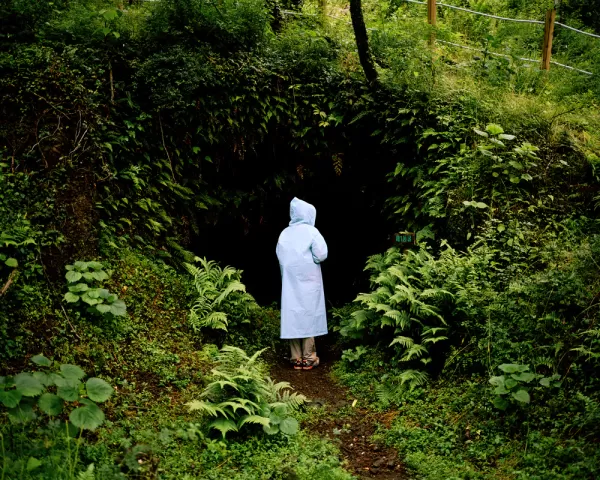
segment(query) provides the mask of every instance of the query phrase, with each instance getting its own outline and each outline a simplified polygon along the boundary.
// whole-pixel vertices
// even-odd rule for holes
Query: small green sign
[[[417,244],[416,243],[415,233],[413,232],[401,232],[394,234],[395,243],[400,244],[404,246],[413,245]]]

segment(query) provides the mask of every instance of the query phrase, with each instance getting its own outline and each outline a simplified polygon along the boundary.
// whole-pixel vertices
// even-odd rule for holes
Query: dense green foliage
[[[209,400],[196,400],[188,403],[189,411],[198,411],[217,418],[209,424],[208,428],[219,430],[224,438],[229,431],[237,432],[244,426],[261,425],[265,433],[272,435],[279,433],[294,435],[298,432],[298,421],[289,415],[305,402],[306,396],[290,392],[288,382],[273,382],[265,373],[257,361],[263,350],[258,351],[250,357],[241,349],[234,347],[224,347],[217,358],[217,367],[212,370],[213,380],[202,393],[201,397]]]
[[[600,228],[598,221],[600,142],[600,41],[562,29],[554,37],[555,60],[593,72],[594,77],[554,66],[546,73],[517,57],[539,58],[542,30],[534,25],[505,23],[455,10],[440,9],[434,49],[423,6],[400,2],[363,2],[379,83],[366,84],[344,6],[314,2],[173,0],[169,1],[57,0],[50,2],[10,0],[0,5],[0,402],[1,478],[102,479],[136,478],[349,479],[336,447],[298,424],[304,396],[268,375],[268,364],[285,353],[279,338],[279,311],[258,305],[239,271],[202,251],[223,227],[258,236],[282,210],[275,208],[293,197],[341,186],[338,208],[367,204],[376,223],[417,233],[417,246],[404,251],[396,247],[364,259],[370,282],[354,304],[332,309],[332,335],[343,353],[335,374],[360,400],[383,415],[378,437],[398,450],[413,475],[432,479],[463,478],[589,479],[600,476],[599,289]],[[542,19],[551,1],[458,0],[453,4],[501,16]],[[600,34],[589,0],[562,0],[559,20]],[[261,272],[276,258],[270,250],[246,252]],[[361,240],[362,223],[344,224],[342,214],[336,228]],[[459,50],[442,41],[466,44],[482,52]],[[348,280],[337,276],[343,290],[353,290]],[[344,247],[330,243],[333,260]],[[225,234],[213,243],[234,243]]]

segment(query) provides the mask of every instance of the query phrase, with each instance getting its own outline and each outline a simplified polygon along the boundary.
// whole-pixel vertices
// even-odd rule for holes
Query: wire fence
[[[543,25],[547,28],[547,22],[538,20],[510,18],[486,13],[464,8],[449,4],[433,2],[435,9],[438,6],[466,12],[472,14],[508,22],[523,23]],[[466,45],[440,40],[435,41],[458,48],[480,52],[511,59],[514,58],[526,62],[538,63],[540,60],[512,56],[480,49]],[[581,34],[600,39],[600,35],[595,34],[581,30],[559,22],[553,21],[551,25],[557,25],[561,27],[575,32]],[[551,60],[547,63],[554,65],[570,70],[589,75],[595,75],[591,72]],[[321,16],[318,14],[311,14],[286,10],[280,12],[286,15],[309,16]],[[410,3],[429,6],[428,2],[417,0],[403,0],[407,3]],[[346,19],[325,13],[326,16],[351,25]],[[366,28],[370,31],[376,31],[376,28]]]
[[[472,14],[504,21],[519,23],[538,24],[548,27],[547,22],[529,19],[519,19],[494,15],[448,4],[442,3],[436,3],[434,0],[433,4],[435,9],[439,6],[466,12]],[[600,35],[598,35],[575,28],[565,24],[552,20],[552,31],[554,25],[585,35],[595,38],[600,38]],[[593,73],[585,70],[564,64],[550,60],[547,63],[588,75],[594,75]],[[445,41],[437,40],[438,42],[447,44],[456,47],[483,52],[483,50],[463,45]],[[429,6],[428,2],[416,0],[404,0],[405,2]],[[508,55],[491,52],[487,52],[493,55],[500,56],[507,58],[513,58]],[[538,62],[539,60],[521,58],[517,57],[520,60],[530,62]]]

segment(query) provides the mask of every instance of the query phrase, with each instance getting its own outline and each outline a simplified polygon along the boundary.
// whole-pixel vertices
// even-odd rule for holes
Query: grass
[[[91,376],[100,376],[115,386],[116,394],[102,406],[108,421],[95,432],[85,434],[77,471],[85,470],[93,462],[96,478],[105,480],[127,478],[193,479],[295,479],[314,478],[345,480],[352,478],[343,468],[337,448],[333,443],[303,431],[296,437],[270,437],[261,433],[255,436],[232,436],[225,442],[207,433],[205,418],[188,412],[185,403],[200,396],[219,348],[207,338],[193,336],[187,326],[187,311],[190,280],[167,265],[133,250],[122,250],[109,262],[113,274],[107,288],[120,294],[128,306],[128,317],[117,323],[107,324],[72,311],[68,312],[79,338],[73,334],[46,355],[79,365]],[[0,422],[0,432],[15,439],[15,450],[8,444],[7,458],[58,458],[64,454],[68,442],[50,440],[40,420],[36,433],[32,434],[26,426],[21,428]],[[251,352],[273,342],[273,326],[278,327],[278,317],[266,308],[259,326],[251,325],[256,334],[236,332]],[[47,470],[43,465],[18,478],[70,479],[67,473]]]

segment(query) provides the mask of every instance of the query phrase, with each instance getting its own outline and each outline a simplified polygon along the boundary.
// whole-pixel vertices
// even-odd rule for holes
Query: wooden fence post
[[[436,25],[437,13],[436,0],[427,0],[427,4],[428,22],[429,24],[434,26]]]
[[[552,52],[552,47],[554,28],[555,24],[556,10],[552,9],[547,11],[546,15],[544,32],[544,36],[542,56],[542,62],[541,69],[548,70],[550,69],[550,64]]]
[[[428,23],[435,28],[437,19],[437,9],[436,0],[427,0],[427,5]],[[432,46],[435,42],[435,34],[433,31],[430,36],[429,42]]]

